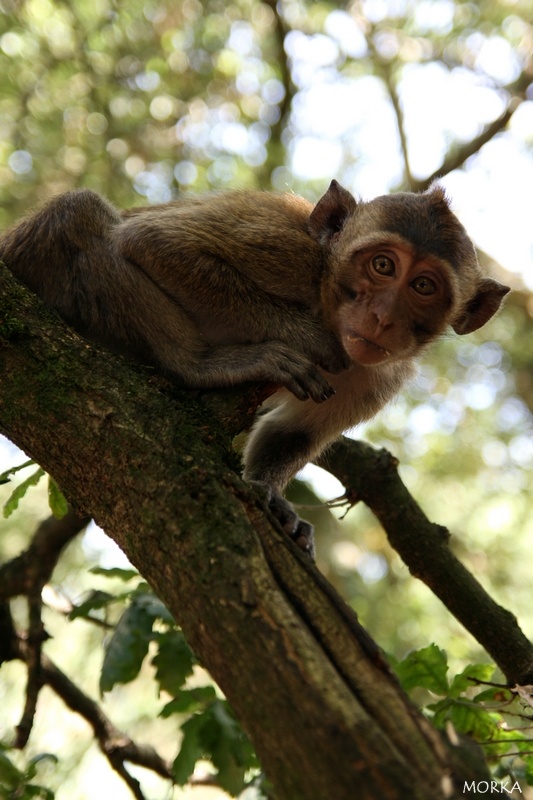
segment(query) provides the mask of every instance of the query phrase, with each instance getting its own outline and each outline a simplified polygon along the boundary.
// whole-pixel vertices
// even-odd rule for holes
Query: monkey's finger
[[[350,359],[346,352],[342,348],[338,348],[331,356],[318,360],[319,366],[327,372],[331,374],[336,374],[348,368],[350,364]]]
[[[330,398],[336,391],[328,384],[327,386],[311,387],[307,382],[303,382],[293,378],[291,378],[284,381],[284,385],[300,400],[304,401],[310,398],[317,403],[323,402]]]
[[[294,378],[289,377],[282,381],[283,386],[284,386],[301,401],[308,400],[310,396],[306,389],[302,386]]]
[[[335,390],[324,377],[316,368],[312,367],[299,374],[292,373],[292,374],[287,373],[283,381],[283,385],[287,388],[300,400],[306,400],[310,398],[315,402],[320,403],[328,399],[335,394]]]

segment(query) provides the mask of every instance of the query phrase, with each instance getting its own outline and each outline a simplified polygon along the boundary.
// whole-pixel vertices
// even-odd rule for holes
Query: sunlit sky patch
[[[297,31],[288,38],[287,47],[299,91],[293,104],[292,135],[289,151],[291,169],[301,180],[338,177],[357,195],[367,198],[393,190],[400,183],[402,164],[396,118],[382,82],[377,77],[341,77],[331,67],[339,56],[335,43],[342,52],[359,58],[366,53],[366,42],[352,17],[340,10],[327,17],[326,36],[309,36]],[[403,68],[400,90],[412,176],[421,179],[439,168],[452,142],[469,142],[504,111],[506,100],[502,93],[494,89],[492,79],[507,83],[517,78],[521,66],[510,44],[501,37],[472,33],[467,45],[474,54],[476,72],[459,67],[449,70],[438,63],[414,63]],[[533,289],[533,227],[531,223],[531,188],[533,177],[533,102],[523,102],[507,129],[468,160],[464,169],[455,171],[442,179],[456,209],[477,244],[507,269],[520,275],[528,287]],[[445,1],[416,4],[416,20],[423,30],[445,30],[450,24],[455,4]],[[395,3],[370,0],[363,4],[367,19],[377,21],[394,14]],[[508,26],[521,23],[517,18],[509,17]],[[398,1],[396,10],[401,13],[406,4]]]

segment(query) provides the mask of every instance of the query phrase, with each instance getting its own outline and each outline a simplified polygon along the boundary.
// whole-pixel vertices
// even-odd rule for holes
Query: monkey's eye
[[[395,265],[393,260],[389,257],[385,255],[376,255],[372,260],[372,265],[374,270],[380,275],[387,276],[391,276],[395,274]]]
[[[434,294],[437,290],[437,286],[435,282],[430,278],[424,276],[420,276],[414,280],[411,284],[412,288],[419,294],[424,295],[430,295]]]

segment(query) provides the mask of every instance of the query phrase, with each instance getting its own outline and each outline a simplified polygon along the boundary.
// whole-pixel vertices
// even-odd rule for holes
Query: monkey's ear
[[[308,223],[308,230],[310,235],[321,244],[327,244],[331,239],[333,235],[341,230],[346,219],[355,209],[357,204],[351,193],[342,187],[336,180],[332,180],[328,190],[318,202],[311,213]]]
[[[454,331],[461,335],[471,333],[484,325],[496,312],[499,308],[503,298],[511,289],[490,278],[484,278],[480,283],[477,293],[469,302],[466,308],[459,318],[452,325]]]

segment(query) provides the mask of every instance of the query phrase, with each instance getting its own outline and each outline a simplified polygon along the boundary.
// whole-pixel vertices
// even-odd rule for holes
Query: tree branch
[[[374,37],[377,29],[375,25],[367,22],[366,25],[365,36],[367,44],[376,72],[382,79],[388,92],[395,115],[398,132],[404,165],[404,170],[405,182],[408,188],[412,190],[414,180],[411,171],[408,144],[405,129],[403,112],[393,73],[394,69],[393,62],[381,57],[374,41]]]
[[[50,577],[53,570],[65,545],[89,523],[89,517],[80,517],[71,507],[61,520],[51,516],[39,524],[28,548],[19,556],[0,567],[0,596],[7,598],[22,594],[27,595],[29,608],[29,628],[27,638],[17,638],[7,603],[1,604],[0,608],[4,610],[2,630],[2,638],[5,660],[20,658],[26,663],[28,671],[25,705],[17,733],[14,746],[21,749],[26,745],[32,729],[39,692],[44,684],[48,684],[63,700],[69,708],[84,717],[91,726],[102,751],[115,771],[119,774],[138,800],[144,800],[139,782],[128,773],[124,762],[129,761],[151,770],[172,781],[171,767],[151,747],[140,747],[113,725],[96,703],[86,695],[42,653],[42,645],[47,637],[41,618],[41,590]]]
[[[292,80],[289,60],[284,45],[288,29],[283,18],[280,8],[280,4],[275,0],[262,0],[263,4],[272,10],[274,17],[274,29],[275,57],[271,60],[279,70],[280,78],[284,88],[284,95],[279,105],[279,118],[269,126],[271,133],[267,148],[268,157],[261,170],[265,176],[265,181],[260,181],[260,185],[266,185],[271,184],[272,169],[283,161],[280,157],[280,152],[283,148],[282,135],[288,120],[295,90]]]
[[[463,165],[467,159],[479,152],[483,146],[493,139],[497,134],[504,130],[513,115],[522,102],[520,98],[513,97],[505,111],[495,120],[486,126],[478,136],[461,146],[454,148],[450,151],[440,167],[429,176],[421,180],[411,179],[409,186],[411,191],[422,191],[426,189],[436,180],[443,177]]]
[[[533,683],[533,646],[520,629],[515,617],[492,600],[479,583],[452,553],[449,547],[449,532],[441,526],[430,522],[407,490],[397,471],[397,462],[386,450],[377,450],[364,443],[344,438],[318,463],[337,477],[346,488],[346,497],[352,501],[362,500],[374,513],[383,525],[391,544],[407,565],[411,573],[423,581],[488,652],[505,674],[511,684],[527,685]]]
[[[150,770],[169,780],[173,780],[170,764],[160,757],[154,749],[148,746],[139,746],[131,738],[114,726],[98,705],[74,684],[44,653],[40,665],[40,672],[42,683],[48,685],[63,701],[67,707],[84,718],[91,727],[101,750],[114,770],[120,775],[138,800],[144,800],[138,781],[127,772],[124,762],[130,762]],[[26,662],[30,656],[26,643],[21,642],[16,655]]]
[[[27,681],[25,695],[25,705],[21,719],[16,729],[15,747],[21,749],[27,744],[33,725],[38,696],[42,685],[41,666],[41,660],[42,644],[46,636],[41,617],[41,597],[33,594],[28,597],[29,617],[28,635],[25,644],[25,660],[27,667]]]
[[[61,520],[52,516],[39,524],[28,548],[20,555],[0,567],[0,600],[6,600],[14,596],[23,594],[27,596],[29,612],[29,625],[25,648],[25,660],[28,672],[24,710],[17,728],[15,747],[22,749],[27,743],[32,729],[38,697],[42,685],[41,666],[41,656],[42,644],[47,637],[41,618],[41,593],[43,587],[50,577],[63,548],[88,522],[89,518],[81,518],[70,508],[68,512]]]
[[[0,566],[0,601],[23,594],[40,593],[42,588],[49,579],[65,546],[82,530],[86,527],[90,520],[88,516],[80,516],[70,507],[68,513],[60,519],[51,516],[41,522],[37,528],[28,547],[24,552]]]
[[[505,86],[493,86],[495,91],[508,93],[510,97],[507,107],[499,117],[484,127],[478,136],[460,146],[456,145],[450,149],[440,167],[428,177],[418,180],[412,174],[410,165],[408,143],[405,131],[403,111],[396,87],[393,72],[401,67],[401,62],[388,60],[380,55],[374,40],[376,33],[380,33],[381,27],[365,20],[364,31],[373,66],[376,72],[382,79],[388,92],[395,113],[404,165],[405,183],[409,191],[424,191],[436,180],[463,166],[467,159],[479,152],[481,148],[507,127],[511,118],[523,101],[527,99],[527,91],[533,79],[533,58],[529,58],[518,78],[512,83]],[[443,55],[441,61],[449,66],[449,64]]]

